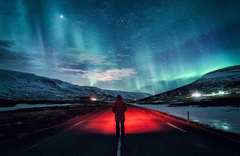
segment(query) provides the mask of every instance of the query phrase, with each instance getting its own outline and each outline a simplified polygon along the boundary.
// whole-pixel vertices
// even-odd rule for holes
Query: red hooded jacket
[[[121,122],[125,121],[125,116],[124,112],[127,110],[127,106],[125,102],[120,98],[117,98],[116,102],[113,104],[112,109],[112,110],[115,115],[115,121],[117,122]]]

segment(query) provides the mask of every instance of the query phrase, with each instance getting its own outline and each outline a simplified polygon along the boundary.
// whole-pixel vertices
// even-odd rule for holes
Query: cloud
[[[63,56],[68,60],[70,59],[76,63],[80,63],[84,64],[100,66],[101,65],[110,66],[115,65],[109,57],[110,56],[105,55],[101,55],[89,53],[81,53],[82,51],[75,48],[67,49],[66,53],[62,53]],[[80,53],[82,54],[79,54]]]
[[[123,58],[124,57],[129,57],[131,55],[127,55],[121,54],[120,53],[116,55],[118,56],[117,57]]]
[[[90,64],[95,65],[113,65],[115,64],[111,63],[111,60],[108,60],[108,56],[104,55],[94,55],[89,53],[86,53],[78,55],[78,61],[82,62],[86,62],[85,61]]]
[[[135,77],[133,76],[137,74],[137,70],[136,72],[135,69],[127,68],[123,69],[114,69],[106,70],[106,71],[93,74],[90,73],[90,72],[83,75],[82,77],[87,78],[95,79],[99,81],[109,81],[124,80],[122,79],[127,78],[129,79]]]
[[[78,48],[70,47],[71,48],[67,48],[66,51],[69,52],[79,52],[79,49]]]
[[[30,58],[28,56],[24,55],[23,54],[22,52],[18,52],[12,51],[10,50],[12,46],[13,44],[14,46],[14,42],[8,41],[6,41],[0,40],[0,68],[7,69],[23,69],[28,67],[31,65],[29,64]]]
[[[87,64],[81,63],[79,63],[75,61],[70,61],[64,60],[66,61],[61,60],[61,64],[58,65],[59,69],[63,68],[71,70],[81,70],[85,71],[89,69],[88,68]]]
[[[126,60],[124,59],[128,59],[126,58],[130,56],[131,55],[120,54],[120,53],[116,55],[117,57],[117,62],[120,62]]]
[[[13,17],[17,17],[21,16],[21,15],[18,9],[17,8],[17,3],[18,3],[22,2],[18,0],[1,0],[0,3],[0,17],[7,17],[11,16]]]
[[[0,40],[0,47],[5,48],[11,48],[12,46],[13,44],[14,46],[14,42],[9,41],[5,40]]]
[[[85,73],[88,72],[80,69],[76,69],[64,68],[63,68],[58,68],[57,71],[62,72],[70,72],[81,73]]]
[[[109,65],[114,65],[116,64],[112,63],[111,58],[110,60],[108,55],[95,54],[86,51],[90,51],[87,49],[79,49],[74,47],[70,47],[65,50],[65,52],[61,53],[62,57],[63,55],[65,59],[68,60],[70,59],[76,63],[79,63],[91,65],[95,65],[99,66],[100,65],[104,65],[111,66]]]

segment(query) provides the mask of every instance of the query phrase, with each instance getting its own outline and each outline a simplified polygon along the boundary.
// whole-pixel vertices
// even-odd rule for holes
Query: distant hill
[[[109,90],[105,90],[95,87],[83,86],[79,86],[64,82],[60,80],[43,77],[32,74],[20,72],[4,70],[0,70],[0,100],[5,101],[3,100],[20,101],[45,101],[78,100],[82,96],[90,96],[104,101],[109,100],[114,100],[117,95],[121,95],[125,100],[129,100],[140,99],[150,96],[152,95],[147,93],[131,92],[115,91]]]
[[[220,92],[223,93],[235,93],[240,92],[240,65],[236,65],[238,66],[233,66],[217,70],[206,74],[192,83],[173,90],[159,94],[142,99],[141,99],[137,102],[142,103],[161,103],[180,100],[180,101],[184,99],[189,98],[191,97],[193,93],[198,93],[206,97],[212,94],[212,97]]]

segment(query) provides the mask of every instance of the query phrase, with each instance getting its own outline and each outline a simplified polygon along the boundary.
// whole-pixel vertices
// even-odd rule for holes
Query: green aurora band
[[[106,0],[102,1],[98,0],[66,0],[1,0],[0,5],[0,68],[4,69],[21,71],[63,80],[75,84],[85,86],[95,86],[105,89],[148,92],[154,94],[170,90],[192,82],[203,75],[211,71],[226,67],[240,64],[240,0],[223,0],[219,1],[213,0],[172,0],[130,1],[122,0],[116,1]]]

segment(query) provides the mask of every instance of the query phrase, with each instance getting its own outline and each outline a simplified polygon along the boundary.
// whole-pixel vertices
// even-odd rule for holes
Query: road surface
[[[125,129],[126,133],[126,138],[115,138],[115,126],[114,115],[111,110],[110,106],[70,121],[63,125],[15,140],[5,144],[0,147],[0,155],[33,155],[35,156],[42,155],[46,156],[51,155],[69,155],[92,156],[121,156],[142,156],[149,155],[153,156],[166,155],[216,155],[240,155],[240,147],[238,143],[222,138],[202,130],[178,122],[153,111],[139,107],[128,105],[128,109],[126,113]]]

